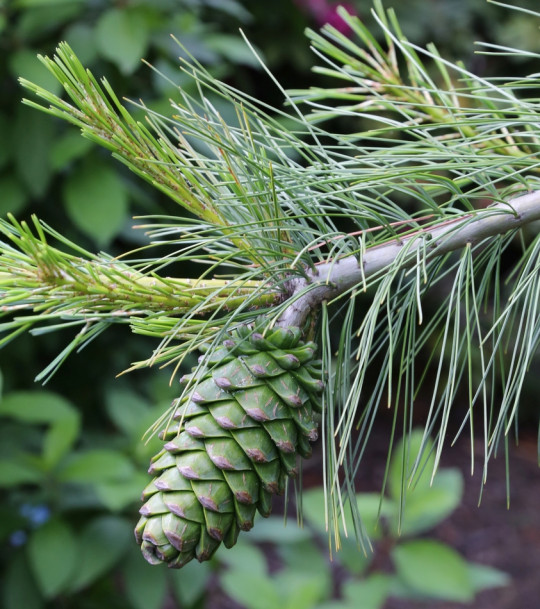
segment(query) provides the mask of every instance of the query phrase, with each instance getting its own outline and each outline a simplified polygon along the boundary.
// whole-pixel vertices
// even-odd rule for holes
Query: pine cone
[[[159,435],[166,441],[163,449],[152,461],[149,472],[156,476],[143,492],[143,506],[135,534],[146,560],[152,564],[167,563],[169,567],[180,568],[195,557],[200,561],[209,560],[222,541],[227,548],[235,545],[239,532],[252,529],[256,511],[266,518],[271,512],[271,495],[284,492],[285,477],[297,474],[297,453],[308,458],[311,453],[310,443],[318,437],[314,411],[320,411],[320,395],[322,388],[320,362],[314,360],[316,344],[302,341],[299,328],[277,328],[265,337],[244,325],[218,349],[201,357],[199,367],[180,381],[193,386],[176,410],[173,424]]]

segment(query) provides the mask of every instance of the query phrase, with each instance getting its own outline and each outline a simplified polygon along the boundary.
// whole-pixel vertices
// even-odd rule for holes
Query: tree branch
[[[468,245],[474,245],[488,238],[514,230],[536,220],[540,220],[540,189],[453,220],[444,222],[422,230],[401,239],[396,239],[368,249],[359,257],[352,255],[339,260],[318,264],[315,269],[308,269],[304,278],[295,278],[290,282],[291,304],[280,317],[279,324],[283,326],[302,326],[310,312],[323,302],[334,298],[354,287],[362,284],[369,278],[382,273],[393,265],[401,257],[401,268],[409,267],[417,260],[418,250],[422,250],[428,259],[460,249]]]

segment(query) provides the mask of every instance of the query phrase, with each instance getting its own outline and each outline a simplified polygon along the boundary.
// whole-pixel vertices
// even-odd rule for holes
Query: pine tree
[[[169,118],[134,103],[146,116],[146,124],[135,119],[107,83],[87,71],[66,43],[60,44],[54,57],[40,59],[63,86],[67,100],[23,79],[22,86],[39,98],[25,103],[68,121],[191,214],[153,220],[145,226],[152,245],[166,246],[171,254],[132,260],[88,252],[36,218],[27,223],[11,217],[0,222],[0,301],[2,345],[38,324],[80,328],[75,337],[41,375],[42,381],[55,372],[67,355],[118,322],[160,341],[150,357],[133,368],[172,363],[176,372],[190,353],[202,349],[199,365],[183,379],[183,392],[155,426],[166,444],[152,463],[136,535],[147,561],[178,567],[192,559],[207,560],[222,542],[232,547],[240,531],[251,528],[255,513],[269,514],[271,494],[283,492],[286,478],[298,473],[297,455],[308,457],[318,432],[322,438],[330,528],[333,532],[354,489],[354,481],[378,408],[389,406],[394,414],[394,429],[409,434],[417,391],[426,384],[432,397],[425,426],[425,446],[433,435],[437,468],[460,385],[469,393],[469,407],[463,424],[484,437],[483,470],[516,421],[520,394],[538,346],[540,237],[535,224],[540,218],[538,98],[538,74],[501,80],[482,78],[440,57],[434,45],[422,50],[404,38],[394,15],[376,2],[374,15],[385,41],[382,45],[358,18],[341,13],[354,35],[353,40],[331,27],[308,35],[322,65],[317,71],[336,81],[335,87],[283,92],[290,110],[269,108],[214,78],[193,59],[183,60],[182,70],[198,84],[198,98],[179,90]],[[195,260],[202,271],[197,279],[166,276],[167,265]],[[236,112],[236,123],[227,125],[209,99],[217,95]],[[337,133],[332,128],[343,118],[359,121],[357,133]],[[539,57],[532,52],[491,46],[486,52]],[[422,452],[404,473],[406,480],[422,467]],[[348,502],[360,534],[363,527],[353,500]],[[511,246],[516,250],[509,272],[505,256]]]

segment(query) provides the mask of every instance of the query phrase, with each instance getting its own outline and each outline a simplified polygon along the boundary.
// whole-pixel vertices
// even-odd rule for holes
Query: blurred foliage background
[[[191,565],[177,574],[147,566],[131,536],[140,493],[147,481],[146,467],[157,445],[140,441],[143,433],[176,396],[167,371],[151,370],[114,378],[134,361],[146,357],[154,344],[121,328],[113,329],[86,348],[83,354],[70,357],[44,388],[31,382],[62,348],[63,333],[22,336],[0,351],[0,602],[6,609],[54,607],[88,609],[96,607],[148,609],[175,606],[174,598],[183,607],[205,606],[210,572],[206,566]],[[318,27],[329,21],[340,27],[333,2],[325,0],[276,0],[271,3],[242,0],[0,0],[0,216],[11,212],[21,220],[33,213],[91,251],[104,249],[113,254],[129,250],[146,241],[141,231],[133,230],[136,215],[178,213],[178,207],[147,187],[71,128],[20,104],[19,75],[57,91],[59,84],[51,80],[35,56],[52,53],[59,40],[67,40],[87,67],[107,78],[118,95],[143,102],[165,114],[176,86],[191,86],[176,68],[180,49],[171,34],[196,58],[218,76],[265,102],[281,104],[281,96],[238,33],[241,28],[282,85],[298,88],[312,84],[320,77],[309,72],[314,60],[302,31],[307,27]],[[463,60],[473,72],[494,75],[533,70],[526,65],[510,65],[511,59],[473,55],[473,42],[480,39],[540,51],[537,27],[524,14],[508,12],[483,0],[402,0],[394,3],[405,33],[418,44],[435,41],[444,57]],[[370,23],[370,0],[342,3]],[[318,606],[319,599],[297,601],[296,607]],[[536,1],[521,1],[522,6],[536,7]],[[144,57],[157,71],[141,63]]]

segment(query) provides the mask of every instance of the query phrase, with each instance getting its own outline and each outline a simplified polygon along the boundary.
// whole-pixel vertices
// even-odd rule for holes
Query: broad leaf
[[[374,555],[372,549],[368,547],[362,548],[359,543],[355,538],[352,532],[349,537],[341,540],[342,546],[335,552],[335,559],[337,560],[353,574],[360,575],[364,573],[371,563]]]
[[[28,544],[29,559],[31,568],[43,596],[47,598],[52,598],[67,589],[77,563],[79,547],[76,540],[70,528],[62,520],[56,519],[46,523],[33,533]]]
[[[96,41],[98,49],[101,55],[115,63],[122,73],[130,74],[141,65],[141,59],[145,54],[150,34],[143,13],[128,7],[110,9],[103,13],[97,24],[96,33]]]
[[[282,571],[273,577],[273,581],[281,596],[281,602],[279,606],[285,609],[310,609],[316,606],[329,595],[329,590],[326,580],[321,574],[315,571],[308,573],[304,571],[297,571],[293,568]]]
[[[37,52],[28,48],[20,48],[11,55],[9,61],[9,65],[11,73],[14,78],[23,77],[39,85],[58,95],[62,89],[62,85],[43,65],[38,59]]]
[[[133,609],[159,609],[163,607],[167,591],[167,572],[162,569],[155,569],[145,561],[137,547],[135,547],[128,555],[123,563],[123,575],[125,595]]]
[[[95,485],[95,490],[97,495],[105,507],[112,512],[118,512],[136,502],[140,502],[141,491],[148,483],[148,476],[146,472],[142,471],[137,471],[124,480],[113,480],[97,483]]]
[[[49,430],[45,436],[43,450],[44,461],[48,469],[50,469],[57,464],[64,455],[68,453],[79,433],[80,421],[77,413],[76,416],[71,416],[57,421]]]
[[[99,246],[105,246],[120,230],[126,221],[127,209],[127,191],[116,170],[99,162],[88,162],[76,168],[67,178],[64,188],[64,199],[66,210],[70,218],[77,227],[88,236],[95,240]]]
[[[106,404],[107,412],[118,428],[122,431],[129,437],[138,436],[137,439],[140,440],[141,434],[148,428],[153,420],[148,418],[153,416],[147,401],[133,391],[126,389],[119,389],[113,388],[108,391],[106,395]]]
[[[475,591],[478,592],[490,588],[506,586],[510,584],[511,578],[508,574],[489,566],[475,563],[468,563],[469,574]]]
[[[416,429],[397,445],[393,451],[390,466],[388,482],[389,493],[392,499],[399,503],[403,496],[408,494],[412,489],[420,489],[429,487],[435,461],[434,455],[429,453],[433,443],[428,439],[423,442],[423,433]]]
[[[460,602],[470,602],[474,597],[474,588],[472,584],[467,563],[459,554],[449,547],[437,541],[427,540],[417,540],[398,545],[392,552],[392,558],[395,564],[398,576],[404,584],[420,595],[432,598]]]
[[[257,547],[244,540],[240,540],[235,547],[233,552],[225,552],[221,554],[221,560],[227,564],[228,568],[234,571],[240,571],[245,574],[249,573],[255,575],[265,576],[267,572],[267,561],[262,551]]]
[[[28,562],[24,553],[19,552],[8,562],[3,579],[3,584],[0,591],[2,602],[2,606],[6,609],[42,609],[44,602],[42,597],[39,592],[29,567]]]
[[[39,114],[28,108],[20,106],[17,111],[13,126],[13,146],[17,176],[22,180],[26,188],[33,196],[38,197],[44,194],[52,178],[52,170],[50,160],[50,149],[54,140],[54,124],[48,117]]]
[[[431,529],[450,515],[460,504],[463,493],[463,476],[459,470],[447,468],[438,471],[431,486],[426,487],[422,486],[412,489],[408,492],[401,519],[401,533],[405,535],[414,535]],[[399,524],[395,521],[393,530],[397,530]]]
[[[272,516],[268,518],[259,520],[256,527],[251,531],[249,537],[250,541],[268,542],[279,544],[296,543],[310,539],[314,536],[308,528],[303,528],[297,525],[294,519],[290,519],[285,523],[283,517]]]
[[[362,525],[370,539],[379,539],[383,533],[384,527],[383,521],[387,520],[396,514],[398,507],[394,501],[385,496],[381,497],[381,493],[360,493],[356,495],[357,504],[357,508],[361,519]],[[354,534],[351,530],[350,535],[354,538]]]
[[[318,590],[323,590],[325,594],[321,594],[321,598],[330,594],[332,584],[329,560],[327,553],[323,553],[312,540],[290,544],[284,544],[279,547],[279,553],[286,566],[286,570],[307,574],[311,579],[316,573],[316,585]]]
[[[53,423],[57,421],[76,416],[77,412],[74,408],[66,399],[59,395],[52,392],[37,390],[35,391],[21,391],[11,392],[4,397],[0,402],[0,415],[10,416],[24,422],[35,423]]]
[[[375,573],[361,581],[348,581],[343,584],[343,595],[348,602],[348,606],[352,608],[361,606],[364,609],[381,609],[384,605],[389,593],[392,576],[382,573]]]
[[[217,34],[208,35],[205,41],[207,47],[234,64],[247,65],[255,68],[260,66],[259,61],[253,52],[243,40],[235,35],[221,34]],[[259,55],[262,53],[258,50]]]
[[[78,435],[80,427],[80,416],[76,409],[63,397],[50,391],[24,391],[12,392],[0,401],[0,415],[9,416],[23,422],[37,424],[50,424],[49,428],[45,435],[43,450],[44,464],[48,470],[55,466],[65,454],[69,451]]]
[[[175,594],[181,606],[191,607],[204,593],[207,587],[209,579],[212,573],[210,566],[208,562],[198,563],[191,561],[180,570],[171,574],[171,579]]]
[[[96,449],[80,453],[72,454],[64,467],[59,474],[59,478],[64,482],[89,483],[100,483],[108,481],[123,480],[130,478],[134,472],[134,467],[130,460],[121,453],[117,451],[105,449]]]
[[[362,528],[363,526],[366,535],[374,540],[381,536],[382,530],[381,520],[383,516],[389,517],[395,513],[396,507],[390,499],[384,498],[381,503],[381,497],[379,493],[360,493],[355,495]],[[327,534],[326,510],[324,489],[320,487],[304,491],[302,495],[302,507],[305,519],[322,533]],[[355,537],[353,520],[349,506],[346,503],[343,507],[343,514],[339,513],[339,520],[337,526],[343,539]],[[342,524],[344,520],[346,529]]]
[[[282,606],[282,598],[274,583],[270,577],[260,574],[253,573],[249,571],[234,570],[225,572],[221,578],[221,582],[224,590],[233,600],[250,609],[275,609]]]
[[[70,583],[70,591],[77,591],[89,584],[108,571],[120,560],[132,542],[132,525],[124,519],[112,516],[103,516],[91,521],[83,531],[80,537],[80,552],[78,556],[76,572]]]
[[[55,170],[59,170],[65,168],[67,164],[85,155],[93,146],[92,142],[85,138],[82,138],[79,133],[75,133],[70,131],[65,134],[56,140],[51,150],[51,162],[52,166]]]
[[[72,47],[83,64],[92,64],[96,59],[97,55],[95,29],[91,23],[80,22],[75,22],[68,26],[64,32],[64,39]]]
[[[26,455],[15,455],[10,458],[0,459],[0,487],[6,488],[22,484],[40,483],[44,475],[40,468],[24,457]]]
[[[0,198],[0,216],[6,216],[9,212],[15,215],[25,207],[27,200],[27,195],[20,182],[14,175],[7,175],[0,178],[0,191],[2,195]]]

